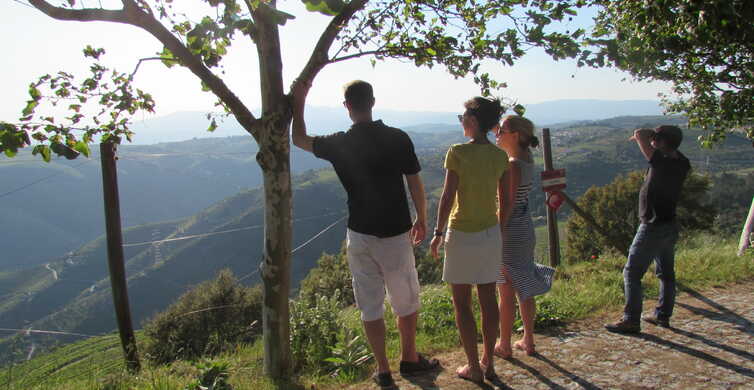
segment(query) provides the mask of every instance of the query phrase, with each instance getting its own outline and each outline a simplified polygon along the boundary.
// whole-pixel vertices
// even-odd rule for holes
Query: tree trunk
[[[291,362],[289,335],[289,313],[290,271],[292,195],[290,172],[290,138],[289,131],[292,115],[290,103],[283,91],[282,62],[277,17],[275,13],[276,0],[262,3],[252,13],[256,26],[255,44],[258,52],[262,105],[262,115],[257,126],[257,142],[259,146],[257,160],[263,172],[265,200],[265,219],[264,250],[261,271],[264,292],[263,311],[263,333],[265,374],[275,380],[285,379],[290,372]]]
[[[290,262],[292,235],[292,196],[289,155],[290,149],[288,130],[290,119],[280,115],[277,119],[265,123],[263,134],[269,135],[262,138],[257,159],[263,171],[265,200],[264,241],[263,261],[260,266],[264,289],[263,316],[264,363],[266,374],[275,379],[283,379],[290,373],[291,357],[289,339],[289,314]]]

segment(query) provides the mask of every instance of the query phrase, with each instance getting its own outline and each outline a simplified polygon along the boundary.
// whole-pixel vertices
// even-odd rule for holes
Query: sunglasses
[[[463,121],[465,114],[461,114],[457,115],[457,117],[459,121],[459,122],[463,122]]]

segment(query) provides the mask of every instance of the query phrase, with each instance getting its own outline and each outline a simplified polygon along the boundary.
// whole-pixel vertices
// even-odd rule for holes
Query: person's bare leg
[[[464,351],[467,357],[468,364],[458,368],[456,372],[459,376],[476,381],[481,380],[482,374],[479,362],[477,347],[477,332],[471,304],[471,284],[451,284],[451,288],[454,306],[456,321]]]
[[[515,313],[515,304],[514,297],[515,293],[507,270],[503,269],[503,273],[507,283],[497,285],[500,296],[499,308],[500,328],[500,338],[495,347],[495,354],[499,357],[506,359],[512,357],[511,338]]]
[[[515,346],[519,349],[526,352],[528,356],[535,354],[534,331],[536,304],[533,296],[522,300],[519,299],[519,306],[524,328],[524,333],[523,338],[515,343]]]
[[[396,321],[400,339],[401,347],[401,361],[418,362],[418,355],[416,349],[416,344],[415,340],[417,324],[418,312],[413,313],[402,317],[397,317]]]
[[[372,321],[363,321],[366,336],[378,366],[378,373],[390,372],[390,366],[386,356],[385,339],[386,332],[384,320],[382,318]]]
[[[485,372],[485,376],[489,376],[494,375],[494,367],[493,363],[495,343],[497,338],[498,333],[499,317],[498,306],[495,288],[495,283],[487,283],[489,284],[477,285],[477,290],[481,309],[483,344],[484,348],[482,357],[480,363],[483,367]]]

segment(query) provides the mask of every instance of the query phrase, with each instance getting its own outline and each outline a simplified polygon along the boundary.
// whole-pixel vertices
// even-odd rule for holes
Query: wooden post
[[[740,239],[738,251],[737,255],[742,256],[745,250],[750,247],[750,243],[752,231],[754,228],[754,199],[753,197],[752,202]]]
[[[120,337],[125,356],[127,369],[132,372],[140,371],[140,366],[133,329],[128,298],[122,243],[122,237],[116,165],[115,160],[115,144],[110,142],[100,143],[103,185],[104,205],[106,225],[107,248],[109,271],[114,304]]]
[[[549,245],[549,255],[550,265],[553,267],[557,267],[560,262],[560,258],[559,237],[557,223],[557,216],[556,211],[548,206],[547,209],[547,221]],[[554,169],[553,167],[551,147],[550,136],[550,128],[543,128],[542,130],[544,163],[545,167],[545,171],[550,171]]]

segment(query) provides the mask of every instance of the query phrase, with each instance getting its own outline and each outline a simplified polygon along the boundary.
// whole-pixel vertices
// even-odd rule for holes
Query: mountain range
[[[621,116],[659,115],[663,112],[658,102],[651,100],[599,100],[589,99],[577,100],[559,100],[533,104],[523,104],[526,109],[526,115],[538,126],[545,126],[583,120],[598,120]],[[136,134],[134,144],[148,144],[180,141],[196,138],[248,135],[232,117],[218,123],[218,127],[212,134],[206,131],[209,123],[204,112],[179,112],[164,116],[138,122],[132,126]],[[464,110],[460,101],[458,112],[433,112],[386,110],[380,109],[378,102],[373,116],[392,126],[408,129],[415,127],[414,131],[445,131],[449,125],[457,125],[456,116]],[[306,111],[307,126],[312,134],[325,134],[346,129],[351,125],[346,111],[343,107],[307,106]]]

